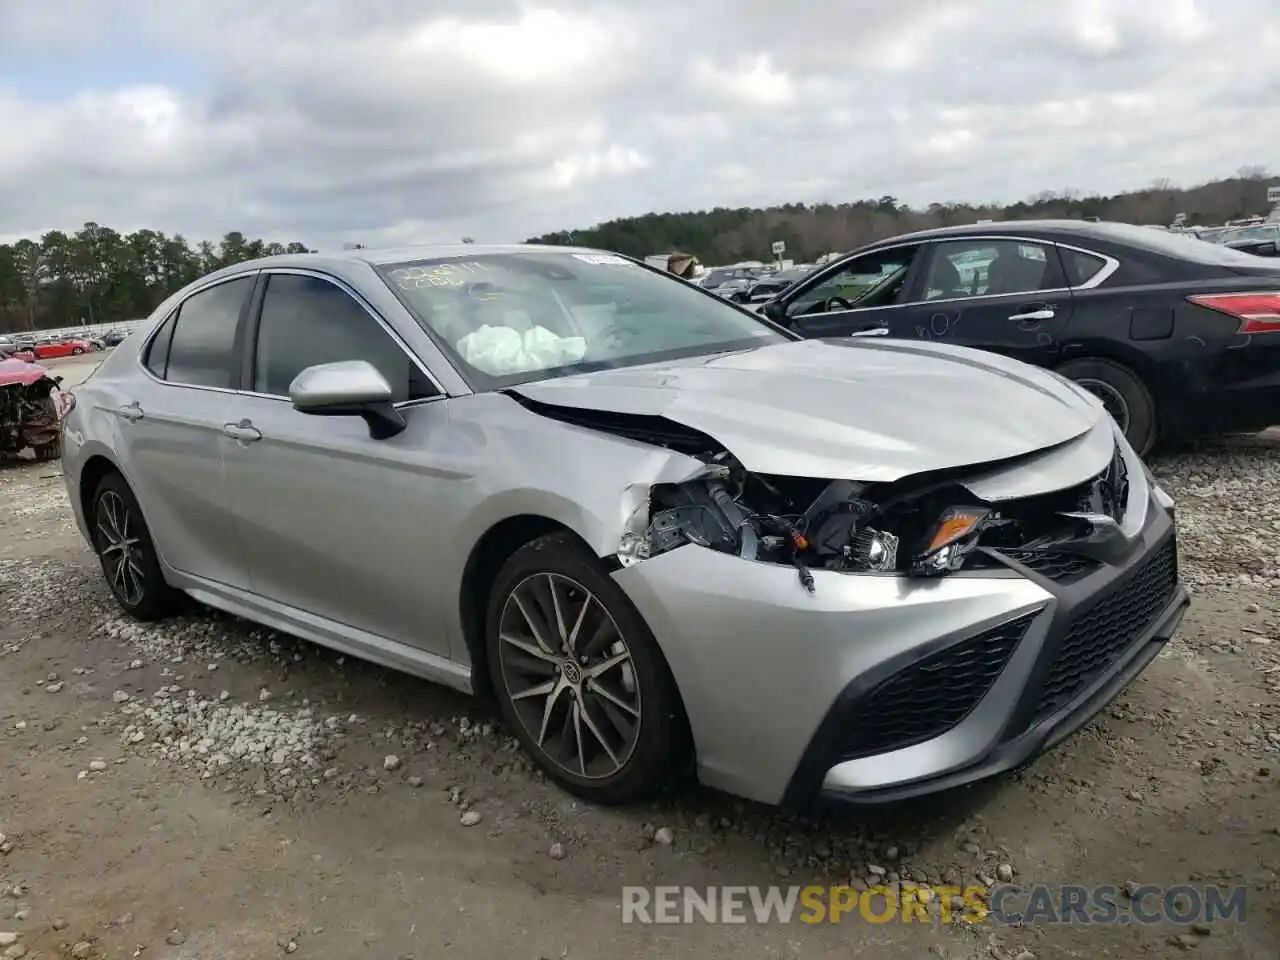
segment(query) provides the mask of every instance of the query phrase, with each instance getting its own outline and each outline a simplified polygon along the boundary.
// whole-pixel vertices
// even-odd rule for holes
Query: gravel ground
[[[1092,725],[1023,772],[953,795],[875,813],[800,821],[702,789],[622,812],[585,807],[543,782],[483,704],[226,616],[199,611],[156,627],[120,617],[70,519],[56,464],[0,467],[0,903],[0,958],[356,956],[586,958],[625,955],[791,957],[988,958],[1136,956],[1273,957],[1280,946],[1280,804],[1280,591],[1280,437],[1267,435],[1218,443],[1152,465],[1179,504],[1183,574],[1196,599],[1179,636],[1142,677]],[[1240,884],[1248,887],[1248,923],[1199,928],[969,925],[943,922],[937,900],[927,905],[933,923],[639,927],[619,923],[622,884],[975,883],[995,878],[1028,884]]]

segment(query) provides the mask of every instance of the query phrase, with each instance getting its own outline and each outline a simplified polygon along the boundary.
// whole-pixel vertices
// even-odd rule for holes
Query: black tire
[[[61,454],[61,447],[60,440],[56,440],[48,443],[39,445],[33,448],[33,452],[36,460],[44,462],[58,459]]]
[[[71,351],[72,355],[82,355],[84,352],[83,348],[79,347],[76,347]]]
[[[1121,423],[1128,441],[1141,456],[1146,456],[1155,446],[1159,438],[1158,412],[1154,398],[1139,376],[1126,366],[1110,360],[1095,358],[1068,361],[1057,368],[1058,373],[1078,383],[1102,399],[1115,419]],[[1124,413],[1120,417],[1112,407],[1120,408]]]
[[[493,689],[504,718],[530,756],[550,779],[572,794],[599,804],[618,805],[636,802],[673,786],[686,769],[691,755],[687,723],[675,681],[657,643],[643,618],[589,550],[569,534],[552,534],[540,538],[515,551],[496,576],[487,608],[486,625],[487,658]],[[518,712],[505,674],[499,629],[508,599],[518,587],[548,573],[587,589],[609,615],[630,654],[631,676],[638,691],[639,721],[629,753],[612,775],[587,778],[570,771],[543,749]],[[571,705],[578,697],[571,690]]]
[[[117,473],[109,473],[101,479],[93,493],[87,522],[92,533],[95,551],[98,555],[109,587],[122,609],[135,619],[145,622],[161,619],[178,611],[182,595],[165,581],[155,548],[138,502],[123,477]],[[114,559],[118,552],[107,553],[111,543],[100,511],[108,510],[107,502],[112,498],[128,512],[119,521],[128,537],[137,541],[132,547],[134,563],[127,584],[118,573],[117,563]]]

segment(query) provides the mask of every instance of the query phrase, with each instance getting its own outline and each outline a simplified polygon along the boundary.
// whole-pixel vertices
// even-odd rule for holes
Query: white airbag
[[[509,327],[484,325],[458,341],[457,346],[460,355],[468,363],[489,375],[502,375],[552,368],[581,361],[586,354],[586,340],[581,337],[560,337],[541,326],[535,326],[521,333]]]

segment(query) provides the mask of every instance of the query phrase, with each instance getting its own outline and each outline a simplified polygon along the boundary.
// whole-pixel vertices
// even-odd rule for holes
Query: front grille
[[[1169,602],[1178,586],[1176,542],[1171,540],[1152,557],[1118,589],[1084,613],[1071,624],[1058,649],[1043,683],[1040,702],[1033,723],[1058,712],[1110,667],[1135,638],[1146,631]]]
[[[1075,554],[1059,551],[1003,550],[1002,554],[1015,562],[1027,567],[1038,574],[1056,582],[1067,583],[1075,581],[1099,568],[1099,562],[1091,558]]]
[[[876,687],[856,703],[846,720],[846,728],[838,749],[842,760],[850,760],[905,748],[943,734],[964,719],[990,690],[1036,614],[1030,614],[986,631],[944,649],[900,671]]]

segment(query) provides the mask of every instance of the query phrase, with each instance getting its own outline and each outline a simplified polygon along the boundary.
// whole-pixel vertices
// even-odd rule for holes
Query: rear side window
[[[287,396],[293,379],[305,368],[319,364],[356,360],[367,361],[381,372],[393,389],[393,402],[430,398],[439,393],[397,342],[365,308],[334,283],[311,275],[277,274],[269,278],[261,310],[255,356],[253,391],[273,396]]]
[[[1099,273],[1105,266],[1107,261],[1102,257],[1080,251],[1064,248],[1059,248],[1068,277],[1068,284],[1073,287],[1082,286]]]
[[[144,362],[146,368],[157,377],[163,379],[165,378],[171,340],[176,321],[177,314],[173,313],[167,318],[156,335],[148,346]]]
[[[242,307],[253,283],[253,277],[241,277],[217,285],[197,293],[185,301],[178,312],[169,347],[165,376],[168,381],[187,385],[230,388],[233,382],[236,331]]]

